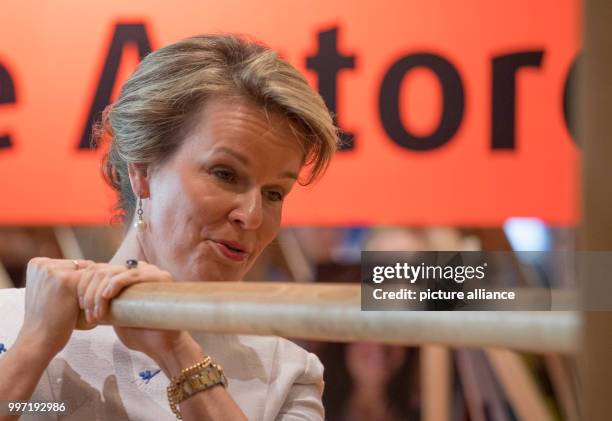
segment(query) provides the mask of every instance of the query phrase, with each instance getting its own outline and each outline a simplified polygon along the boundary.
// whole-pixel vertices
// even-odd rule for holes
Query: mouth
[[[220,240],[211,240],[215,247],[215,248],[222,256],[231,260],[241,262],[246,260],[250,254],[245,247],[238,243],[230,241]]]

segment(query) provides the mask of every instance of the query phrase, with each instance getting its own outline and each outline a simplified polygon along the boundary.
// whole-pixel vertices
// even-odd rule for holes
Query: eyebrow
[[[243,165],[248,166],[250,165],[250,161],[247,156],[239,152],[224,146],[221,146],[215,149],[216,152],[222,152],[228,154],[232,156],[242,163]],[[297,174],[291,171],[287,171],[280,174],[280,178],[288,178],[297,180],[298,176]]]

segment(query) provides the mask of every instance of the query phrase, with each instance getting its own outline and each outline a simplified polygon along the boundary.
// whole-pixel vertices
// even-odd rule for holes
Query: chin
[[[193,282],[228,282],[241,280],[246,271],[242,270],[236,270],[236,268],[229,268],[208,263],[209,264],[200,264],[197,269],[190,273],[189,279]]]
[[[214,250],[207,246],[200,249],[198,248],[196,253],[192,254],[190,258],[191,263],[184,266],[189,270],[185,279],[191,279],[195,282],[201,281],[216,282],[225,282],[238,281],[242,280],[251,267],[252,263],[251,258],[241,262],[232,261],[220,255]]]

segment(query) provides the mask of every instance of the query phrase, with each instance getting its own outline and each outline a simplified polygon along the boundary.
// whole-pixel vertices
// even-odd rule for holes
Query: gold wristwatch
[[[182,370],[180,374],[173,377],[167,389],[167,394],[170,407],[177,419],[182,419],[178,406],[181,402],[199,392],[219,384],[226,388],[228,383],[221,366],[212,362],[209,356],[204,359],[204,360],[192,366]]]

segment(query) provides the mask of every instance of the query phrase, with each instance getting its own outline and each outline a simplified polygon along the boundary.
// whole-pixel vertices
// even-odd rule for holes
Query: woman
[[[227,335],[209,335],[101,326],[90,331],[73,331],[80,308],[91,327],[108,315],[109,302],[125,287],[138,282],[202,281],[239,281],[279,230],[283,201],[305,166],[309,166],[308,182],[324,171],[336,146],[336,130],[320,96],[309,87],[302,75],[267,48],[232,35],[195,37],[167,46],[147,56],[123,87],[119,98],[105,114],[97,137],[111,142],[104,166],[105,177],[119,193],[119,207],[130,227],[110,264],[35,258],[28,265],[26,289],[3,292],[2,312],[14,318],[0,334],[8,350],[0,358],[0,400],[65,400],[72,419],[175,419],[175,415],[186,420],[273,419],[322,419],[322,366],[316,357],[282,338]]]
[[[332,343],[326,344],[318,354],[325,365],[325,378],[326,392],[323,398],[326,410],[326,420],[331,421],[385,421],[420,420],[418,396],[418,349],[372,343],[355,342],[348,344]]]

